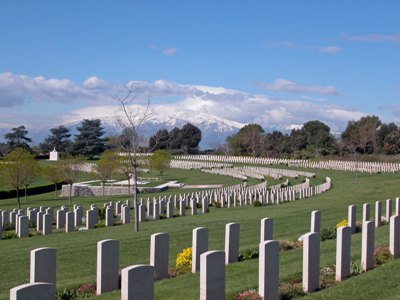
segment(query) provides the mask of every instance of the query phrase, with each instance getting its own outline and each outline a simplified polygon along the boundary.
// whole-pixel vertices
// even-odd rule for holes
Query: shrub
[[[94,284],[83,284],[85,285],[81,285],[76,291],[79,298],[87,298],[96,295],[96,285]]]
[[[303,240],[298,240],[296,241],[295,241],[294,245],[295,249],[302,248],[303,248]]]
[[[253,202],[253,206],[256,207],[262,207],[262,203],[258,200],[257,200]]]
[[[215,208],[221,208],[221,203],[222,202],[219,201],[215,202]]]
[[[106,208],[99,208],[98,211],[99,220],[105,220],[106,210]]]
[[[353,275],[357,275],[362,273],[363,272],[362,270],[361,261],[359,260],[353,261],[353,259],[350,263],[350,274]]]
[[[321,231],[320,236],[320,240],[323,241],[333,239],[337,238],[336,237],[336,228],[332,227],[330,228],[323,228]]]
[[[320,284],[321,288],[327,288],[334,285],[336,282],[335,276],[336,270],[335,266],[333,265],[329,267],[325,267],[320,270]]]
[[[263,299],[258,293],[256,290],[250,290],[237,294],[234,298],[234,300],[261,300]]]
[[[190,247],[183,249],[183,251],[177,254],[176,263],[176,274],[184,274],[190,272],[192,267],[192,248]]]
[[[295,249],[296,248],[295,243],[294,241],[288,240],[280,240],[279,243],[279,247],[281,252],[283,251],[287,251],[293,249]]]
[[[9,222],[8,222],[4,224],[3,227],[3,231],[5,231],[14,230],[15,228],[13,224]]]
[[[2,238],[3,240],[15,238],[17,238],[17,234],[15,232],[11,231],[5,231],[4,233],[3,231]]]
[[[384,246],[377,246],[379,247],[375,248],[374,254],[375,258],[375,264],[377,265],[381,265],[387,262],[392,259],[393,259],[393,256],[390,251],[388,247]]]
[[[105,222],[104,221],[100,221],[94,225],[94,228],[100,228],[105,227]]]
[[[336,224],[336,228],[347,226],[348,226],[348,220],[344,219],[340,221]]]
[[[303,296],[306,294],[303,290],[303,288],[301,282],[287,282],[282,284],[279,288],[279,299],[282,300],[288,300],[298,298]]]
[[[65,289],[57,291],[56,295],[56,299],[59,300],[71,300],[76,298],[77,297],[77,293],[75,289]]]
[[[242,261],[251,259],[255,259],[259,257],[259,249],[256,247],[254,248],[245,249],[244,251],[240,252],[239,256],[238,261]]]

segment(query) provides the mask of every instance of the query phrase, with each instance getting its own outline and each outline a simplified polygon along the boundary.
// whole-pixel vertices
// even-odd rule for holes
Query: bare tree
[[[138,154],[141,143],[140,133],[142,125],[149,117],[151,112],[150,109],[150,96],[146,97],[145,104],[144,106],[133,105],[140,101],[137,92],[132,84],[128,85],[124,85],[125,93],[123,96],[111,96],[120,105],[122,113],[116,117],[116,124],[122,132],[120,141],[120,145],[131,167],[132,172],[133,184],[134,217],[134,230],[139,232],[138,212],[137,189],[137,177],[139,162]]]
[[[72,186],[77,180],[79,176],[80,169],[79,168],[80,158],[72,157],[73,156],[68,156],[63,159],[59,160],[57,164],[57,167],[59,171],[62,176],[62,181],[63,181],[69,185],[69,204],[72,204]]]

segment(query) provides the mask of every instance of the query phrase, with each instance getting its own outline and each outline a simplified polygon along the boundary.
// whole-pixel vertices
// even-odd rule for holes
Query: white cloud
[[[91,76],[93,77],[90,77],[83,82],[83,87],[90,89],[105,89],[109,86],[107,82],[95,76]]]
[[[274,83],[266,83],[260,84],[264,89],[283,92],[298,94],[305,93],[317,94],[328,95],[339,95],[339,92],[334,87],[330,86],[309,86],[301,85],[284,78],[279,78],[281,79],[276,79]]]
[[[172,47],[168,48],[166,48],[163,50],[163,54],[167,56],[172,56],[176,54],[177,50],[176,48]]]
[[[299,45],[291,41],[283,41],[281,42],[275,42],[267,44],[268,49],[269,48],[274,48],[278,47],[279,48],[300,49],[308,50],[316,52],[318,52],[326,54],[336,54],[344,50],[340,47],[336,46],[323,46],[303,45]]]
[[[236,90],[219,87],[196,85],[187,85],[165,80],[158,80],[154,82],[138,81],[131,81],[127,84],[134,89],[138,96],[144,95],[151,98],[153,118],[168,120],[172,115],[183,114],[196,119],[200,114],[208,114],[240,123],[259,123],[265,128],[285,130],[294,124],[302,124],[310,120],[320,120],[327,123],[335,131],[339,131],[345,128],[349,119],[357,119],[366,114],[362,112],[335,106],[301,97],[297,100],[276,100],[263,95],[256,95]],[[44,127],[50,128],[62,124],[78,123],[85,118],[101,118],[112,120],[119,115],[121,109],[116,102],[110,101],[110,95],[127,92],[120,86],[108,83],[95,76],[89,78],[80,85],[66,79],[46,79],[42,77],[32,77],[3,72],[0,76],[0,102],[2,106],[8,106],[9,114],[0,115],[0,119],[4,126],[26,124],[37,128]],[[279,79],[271,84],[266,84],[265,88],[296,93],[304,93],[334,95],[339,94],[334,87],[304,86],[285,79]],[[43,106],[43,116],[35,115],[23,110],[25,101],[35,101],[35,105],[39,107]],[[65,105],[61,115],[48,111],[47,103],[42,101],[53,101]],[[136,111],[143,109],[139,98],[134,102]],[[20,107],[15,108],[10,107],[21,98]],[[73,111],[69,104],[76,101]],[[79,103],[81,108],[76,108]]]
[[[364,42],[400,42],[400,35],[388,35],[380,34],[360,35],[355,35],[343,34],[342,37],[346,40]]]
[[[323,53],[332,54],[336,54],[342,51],[342,48],[335,46],[327,46],[325,47],[321,47],[317,50],[319,50],[319,52]]]
[[[67,79],[57,79],[51,78],[47,79],[41,76],[35,77],[31,77],[24,75],[15,74],[8,72],[6,73],[0,73],[0,107],[11,107],[21,105],[30,102],[40,102],[45,101],[65,103],[82,102],[99,102],[106,101],[109,97],[104,92],[98,93],[99,88],[105,89],[106,82],[96,77],[91,77],[84,81],[83,85],[78,85]]]

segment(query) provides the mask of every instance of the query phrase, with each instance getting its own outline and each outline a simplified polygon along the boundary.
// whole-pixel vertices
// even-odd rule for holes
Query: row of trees
[[[50,128],[51,134],[46,137],[43,142],[39,144],[39,148],[34,150],[43,153],[48,153],[54,149],[62,153],[77,156],[81,155],[90,158],[100,154],[106,150],[107,146],[107,139],[103,138],[104,132],[104,127],[102,127],[100,118],[91,120],[85,119],[81,123],[77,128],[78,134],[75,135],[73,140],[69,139],[71,138],[70,129],[62,125],[51,129]],[[34,152],[30,145],[32,141],[28,136],[28,132],[23,125],[15,128],[12,128],[10,132],[4,135],[5,141],[7,142],[0,144],[0,155],[3,156],[17,148],[25,149],[31,153]]]
[[[54,128],[50,129],[51,134],[46,137],[43,142],[39,144],[39,149],[34,149],[46,154],[55,149],[63,155],[82,156],[91,159],[107,150],[124,151],[131,149],[132,145],[133,135],[139,134],[128,127],[124,128],[120,135],[104,137],[104,129],[99,118],[91,120],[85,119],[81,123],[77,128],[78,133],[71,139],[70,129],[62,125]],[[198,152],[198,146],[201,140],[201,130],[197,127],[189,123],[180,128],[176,127],[170,131],[165,129],[161,129],[149,139],[148,148],[144,147],[144,139],[139,136],[137,138],[142,146],[139,150],[143,152],[152,152],[159,149],[167,149],[176,153],[194,153]],[[17,148],[21,148],[33,153],[30,144],[33,141],[27,136],[28,132],[24,126],[20,126],[12,129],[5,136],[6,143],[0,144],[0,156],[7,154]]]
[[[285,134],[279,131],[274,131],[267,134],[259,124],[249,124],[240,129],[238,133],[227,137],[227,150],[230,154],[237,155],[244,155],[278,157],[283,156],[287,157],[304,158],[319,157],[329,155],[370,154],[384,154],[391,155],[400,153],[400,127],[393,123],[386,124],[381,122],[377,116],[366,116],[357,121],[349,121],[345,130],[339,137],[335,137],[331,132],[330,127],[322,122],[316,120],[307,122],[303,125],[301,129],[293,129],[289,134]]]

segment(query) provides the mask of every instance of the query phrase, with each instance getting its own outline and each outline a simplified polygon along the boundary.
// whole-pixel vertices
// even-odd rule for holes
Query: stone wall
[[[78,196],[102,196],[102,192],[103,190],[101,186],[72,185],[72,189],[71,194],[73,197]],[[133,193],[133,187],[130,188],[131,190],[129,194],[128,187],[115,186],[111,187],[107,185],[104,189],[104,195],[108,196],[117,195],[127,195]],[[139,193],[150,193],[159,192],[163,191],[167,189],[167,187],[160,188],[152,187],[138,187]],[[69,185],[62,185],[61,196],[65,197],[69,197]]]

